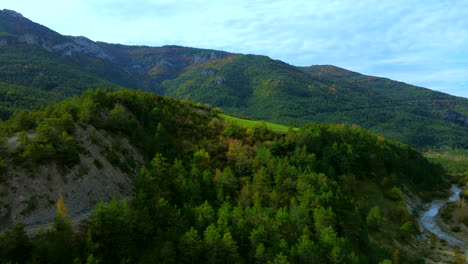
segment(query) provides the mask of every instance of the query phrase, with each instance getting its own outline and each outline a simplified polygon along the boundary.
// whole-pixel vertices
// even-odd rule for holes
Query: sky
[[[330,64],[368,75],[384,77],[468,98],[468,0],[390,0],[361,0],[357,1],[333,0],[238,0],[234,1],[200,0],[38,0],[16,0],[0,4],[0,8],[11,9],[34,21],[65,35],[84,36],[96,41],[134,45],[147,45],[152,46],[175,45],[223,50],[238,53],[265,55],[298,66]]]

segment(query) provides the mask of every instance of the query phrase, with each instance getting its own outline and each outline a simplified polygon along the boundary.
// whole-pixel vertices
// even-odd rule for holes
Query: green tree
[[[116,131],[121,131],[131,129],[133,128],[128,127],[130,123],[129,121],[128,123],[128,117],[125,110],[120,106],[116,104],[114,108],[109,112],[109,120],[108,120],[110,128]]]
[[[107,262],[117,263],[132,256],[135,249],[135,236],[139,236],[141,234],[136,234],[132,229],[133,226],[131,221],[130,208],[127,202],[120,202],[115,199],[108,204],[100,203],[96,206],[96,208],[89,218],[88,245],[87,245],[91,252],[96,258],[105,260]]]
[[[63,263],[72,263],[79,255],[79,243],[72,228],[71,223],[68,217],[57,214],[54,219],[53,229],[45,232],[46,233],[40,233],[33,239],[34,247],[32,258],[34,263],[54,263],[58,264]]]
[[[0,234],[0,258],[2,263],[27,263],[31,256],[32,245],[24,229],[24,225],[21,223],[15,224],[12,228]]]
[[[282,253],[278,253],[280,254],[277,254],[273,260],[274,261],[269,261],[268,264],[289,264],[290,262],[288,260],[287,256],[286,256]]]
[[[308,230],[307,229],[301,237],[300,237],[295,249],[293,256],[295,255],[296,262],[299,263],[303,264],[310,263],[320,263],[319,249],[315,243],[311,240],[310,235]]]
[[[203,250],[203,243],[200,238],[197,230],[193,227],[183,235],[179,241],[179,245],[180,259],[182,263],[191,263],[193,264],[202,262]]]
[[[239,257],[237,243],[233,239],[229,232],[225,233],[222,237],[218,230],[214,225],[210,225],[204,232],[204,239],[205,251],[206,259],[207,263],[236,263],[240,260]]]
[[[367,225],[372,229],[375,230],[379,230],[384,222],[384,218],[382,216],[380,212],[380,208],[377,206],[375,206],[371,208],[366,218]]]
[[[417,230],[413,223],[409,221],[408,221],[404,223],[403,224],[400,228],[399,233],[402,238],[405,239],[412,235],[417,233]]]
[[[381,264],[392,264],[392,261],[388,259],[384,259],[386,260],[382,260],[381,262],[378,263]]]
[[[235,196],[237,189],[238,180],[237,178],[230,167],[225,167],[222,172],[218,170],[217,169],[214,181],[217,192],[217,197],[219,202],[223,202],[227,196],[233,197]]]
[[[223,252],[224,263],[237,263],[240,261],[237,244],[232,237],[231,232],[226,232],[228,233],[224,233],[224,234],[221,241],[222,242]]]
[[[208,226],[204,232],[204,247],[206,259],[206,263],[214,264],[215,263],[220,263],[224,262],[221,251],[222,251],[221,246],[221,236],[217,229],[215,225],[211,224],[212,225]]]

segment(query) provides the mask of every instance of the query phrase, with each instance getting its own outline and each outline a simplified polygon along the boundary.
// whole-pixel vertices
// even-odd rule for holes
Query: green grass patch
[[[232,121],[237,123],[245,127],[251,128],[256,126],[263,122],[264,123],[265,123],[267,127],[274,131],[287,132],[290,128],[290,127],[274,123],[263,121],[251,120],[243,119],[224,114],[219,114],[218,116],[225,120]],[[298,128],[291,128],[294,130],[298,130]]]
[[[468,178],[468,150],[460,149],[455,150],[433,151],[429,151],[424,154],[429,161],[436,163],[441,164],[447,172],[450,175],[456,178]]]

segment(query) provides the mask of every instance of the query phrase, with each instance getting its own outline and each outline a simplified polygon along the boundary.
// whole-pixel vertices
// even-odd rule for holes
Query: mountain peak
[[[2,13],[9,15],[13,17],[19,18],[23,18],[25,17],[21,14],[13,10],[5,9],[4,9],[0,12],[4,12]]]

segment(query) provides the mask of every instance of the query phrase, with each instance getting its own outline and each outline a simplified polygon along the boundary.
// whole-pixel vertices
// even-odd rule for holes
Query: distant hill
[[[12,11],[0,11],[0,81],[7,85],[15,85],[52,94],[51,98],[61,98],[80,93],[88,88],[105,87],[139,89],[220,107],[227,113],[294,126],[301,126],[311,122],[321,122],[355,124],[389,138],[404,142],[419,148],[457,147],[468,148],[468,99],[454,96],[382,78],[367,76],[329,65],[298,67],[263,56],[234,54],[221,51],[172,46],[155,47],[139,46],[129,46],[92,41],[84,37],[63,36]],[[6,118],[14,111],[23,108],[25,104],[0,101],[1,117]],[[29,97],[30,108],[35,108],[44,102],[39,95],[36,103]],[[24,88],[20,93],[26,94]]]

